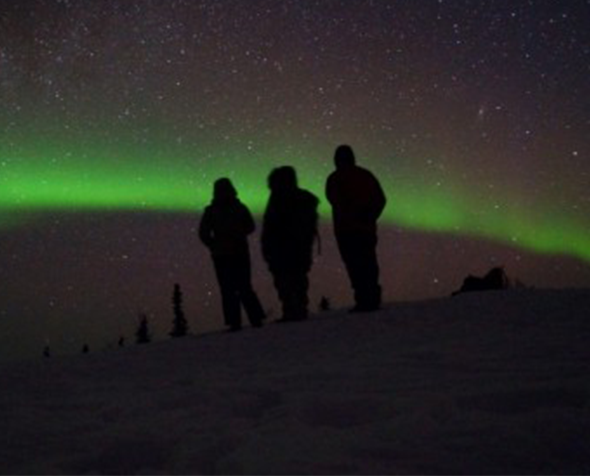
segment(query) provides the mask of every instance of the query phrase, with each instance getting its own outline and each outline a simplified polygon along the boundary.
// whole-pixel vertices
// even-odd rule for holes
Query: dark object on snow
[[[206,207],[200,223],[199,234],[201,240],[210,250],[221,294],[223,311],[225,324],[232,330],[239,330],[241,326],[241,306],[243,306],[250,322],[253,327],[260,327],[265,318],[265,314],[258,297],[251,284],[251,265],[248,240],[248,236],[255,230],[255,223],[249,210],[238,198],[237,192],[230,180],[226,178],[219,178],[214,185],[214,195],[211,204]]]
[[[509,280],[503,268],[504,267],[494,267],[483,277],[478,277],[470,275],[465,278],[463,284],[460,289],[452,293],[452,297],[460,293],[465,292],[508,289],[509,285]]]
[[[370,311],[378,309],[381,304],[381,288],[379,284],[379,268],[376,254],[377,238],[377,221],[386,206],[386,197],[377,178],[367,169],[357,166],[353,150],[349,145],[341,145],[336,149],[334,159],[336,169],[328,178],[326,184],[326,196],[332,207],[334,231],[340,253],[345,264],[354,293],[355,305],[353,311]]]
[[[151,336],[149,331],[148,320],[147,315],[143,314],[140,314],[139,317],[140,322],[139,323],[138,328],[136,332],[136,343],[138,344],[149,343],[151,340]]]
[[[282,319],[288,321],[305,320],[308,316],[308,274],[312,265],[314,239],[318,236],[318,198],[308,191],[298,187],[296,171],[292,166],[283,166],[273,169],[268,178],[268,183],[271,193],[264,215],[261,240],[263,256],[273,277],[275,287],[282,305]]]
[[[330,302],[326,296],[322,296],[322,297],[319,304],[319,309],[321,312],[325,312],[330,310],[331,308]]]
[[[169,335],[172,337],[181,337],[186,335],[188,330],[188,324],[183,312],[182,302],[183,298],[181,289],[179,284],[177,282],[174,286],[173,296],[172,298],[174,318],[173,321],[173,328]]]

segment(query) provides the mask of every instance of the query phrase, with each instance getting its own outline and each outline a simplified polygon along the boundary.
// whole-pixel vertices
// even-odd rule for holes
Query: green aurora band
[[[204,165],[188,158],[188,154],[180,159],[166,159],[159,150],[140,159],[123,157],[125,150],[115,153],[111,150],[83,154],[83,160],[75,160],[73,151],[64,158],[63,152],[44,149],[43,157],[28,152],[0,159],[0,231],[33,223],[47,212],[110,212],[121,211],[146,212],[197,213],[210,201],[213,181],[222,175],[233,179],[243,201],[257,214],[262,213],[268,197],[266,175],[275,166],[289,163],[297,168],[302,186],[309,189],[322,198],[325,179],[332,167],[325,164],[311,164],[288,154],[264,154],[282,160],[268,160],[260,153],[251,153],[245,157],[243,152],[223,155]],[[590,263],[590,237],[586,224],[559,211],[534,213],[530,208],[520,210],[509,201],[493,205],[458,186],[432,187],[424,185],[422,176],[417,187],[415,180],[386,177],[380,174],[380,179],[389,198],[383,222],[408,229],[485,238],[540,253],[569,255]],[[330,211],[324,198],[321,208],[322,218],[329,218]],[[382,168],[370,166],[373,170]]]

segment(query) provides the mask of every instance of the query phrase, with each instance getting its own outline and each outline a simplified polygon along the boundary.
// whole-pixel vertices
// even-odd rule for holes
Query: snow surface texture
[[[455,473],[590,473],[590,290],[546,291],[524,290],[474,293],[451,298],[414,303],[393,304],[380,313],[353,315],[338,311],[315,316],[306,323],[270,324],[264,328],[191,337],[99,353],[8,364],[0,367],[2,440],[0,446],[1,473],[108,474],[230,473],[234,474]]]

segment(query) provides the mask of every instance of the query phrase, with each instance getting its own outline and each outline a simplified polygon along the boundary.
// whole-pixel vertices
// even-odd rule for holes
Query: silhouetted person
[[[326,188],[326,196],[332,206],[334,231],[341,256],[345,264],[354,293],[355,306],[351,311],[373,311],[381,306],[381,288],[379,284],[379,270],[376,253],[377,239],[377,221],[386,205],[386,198],[379,182],[371,172],[356,165],[355,154],[349,145],[341,145],[336,149],[334,158],[336,169],[327,179]]]
[[[238,199],[237,192],[229,179],[221,178],[215,182],[213,199],[210,205],[206,207],[200,223],[199,235],[201,240],[210,250],[221,293],[223,311],[225,323],[233,331],[241,329],[241,305],[243,305],[252,326],[260,328],[265,315],[259,300],[251,285],[251,264],[247,237],[255,230],[255,224],[249,209]]]
[[[308,315],[308,273],[311,269],[314,239],[317,235],[317,208],[319,201],[315,195],[298,187],[295,169],[289,166],[285,166],[273,169],[267,181],[271,192],[264,216],[261,241],[263,255],[273,276],[275,286],[282,305],[282,321],[293,321],[306,319]]]

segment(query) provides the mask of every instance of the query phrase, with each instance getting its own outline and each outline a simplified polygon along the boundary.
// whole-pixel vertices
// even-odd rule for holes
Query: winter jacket
[[[200,223],[199,232],[199,236],[201,240],[210,250],[213,256],[227,256],[243,254],[248,254],[248,245],[247,236],[255,230],[255,224],[251,214],[247,207],[237,199],[225,201],[213,201],[210,205],[206,207]]]
[[[355,165],[338,168],[328,178],[326,185],[326,196],[332,206],[334,227],[336,232],[360,232],[375,233],[377,220],[386,206],[386,198],[379,182],[371,172]]]
[[[272,193],[264,215],[261,241],[263,255],[271,269],[282,267],[290,268],[294,267],[309,270],[312,263],[313,245],[317,232],[317,208],[319,201],[316,196],[305,190],[297,188],[286,193]]]

